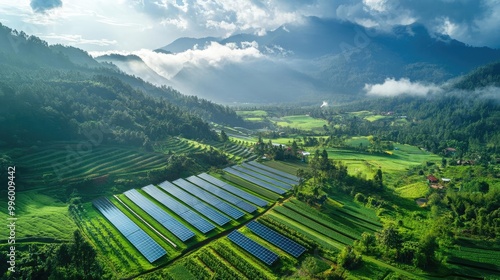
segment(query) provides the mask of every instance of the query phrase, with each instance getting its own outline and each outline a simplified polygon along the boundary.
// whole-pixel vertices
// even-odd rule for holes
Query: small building
[[[437,183],[440,181],[433,175],[428,175],[427,178],[428,183],[432,184]]]
[[[441,181],[445,183],[449,183],[451,180],[452,179],[446,178],[441,178]]]

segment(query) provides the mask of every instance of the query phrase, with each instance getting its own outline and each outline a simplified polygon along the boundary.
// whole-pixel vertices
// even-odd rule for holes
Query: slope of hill
[[[489,86],[500,87],[500,62],[495,62],[478,68],[459,79],[455,86],[456,88],[463,89],[471,90],[475,89]]]

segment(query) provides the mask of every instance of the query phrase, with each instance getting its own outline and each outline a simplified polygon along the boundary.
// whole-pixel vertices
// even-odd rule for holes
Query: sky
[[[282,25],[303,23],[304,17],[313,16],[352,21],[366,26],[389,30],[392,26],[402,24],[421,23],[433,32],[439,32],[470,45],[500,48],[500,0],[307,0],[170,0],[88,0],[84,1],[70,0],[0,0],[0,22],[5,25],[39,37],[53,44],[71,45],[91,52],[116,50],[129,51],[144,49],[155,49],[166,45],[180,37],[203,37],[207,36],[226,37],[232,34],[243,33],[263,34]]]

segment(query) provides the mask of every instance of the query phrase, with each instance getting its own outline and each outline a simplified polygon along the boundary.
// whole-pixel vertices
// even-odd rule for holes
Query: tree
[[[220,134],[220,138],[221,142],[227,142],[229,139],[228,135],[226,134],[224,130],[221,130]]]
[[[347,269],[353,269],[357,268],[361,265],[362,261],[362,259],[361,255],[354,250],[352,246],[348,245],[342,249],[342,250],[337,257],[337,264]]]
[[[386,250],[397,248],[399,247],[402,241],[401,235],[398,231],[394,226],[395,225],[390,225],[381,231],[377,233],[376,234],[376,239],[382,248]]]
[[[383,190],[383,179],[382,170],[379,168],[376,173],[374,177],[374,182],[376,187],[381,190],[382,188]]]

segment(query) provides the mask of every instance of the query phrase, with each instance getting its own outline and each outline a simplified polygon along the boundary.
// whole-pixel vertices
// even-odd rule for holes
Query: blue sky
[[[93,0],[80,1],[74,0],[0,0],[0,22],[5,25],[38,36],[52,44],[58,43],[75,46],[90,51],[103,51],[118,50],[127,51],[158,48],[180,37],[195,37],[214,36],[223,37],[242,32],[261,34],[285,24],[301,24],[305,16],[317,16],[323,18],[334,18],[352,21],[367,26],[388,30],[394,25],[418,22],[428,27],[431,31],[443,33],[470,45],[500,48],[500,0],[351,0],[304,0],[300,1],[286,0],[263,1],[249,0],[110,0],[103,1]]]

